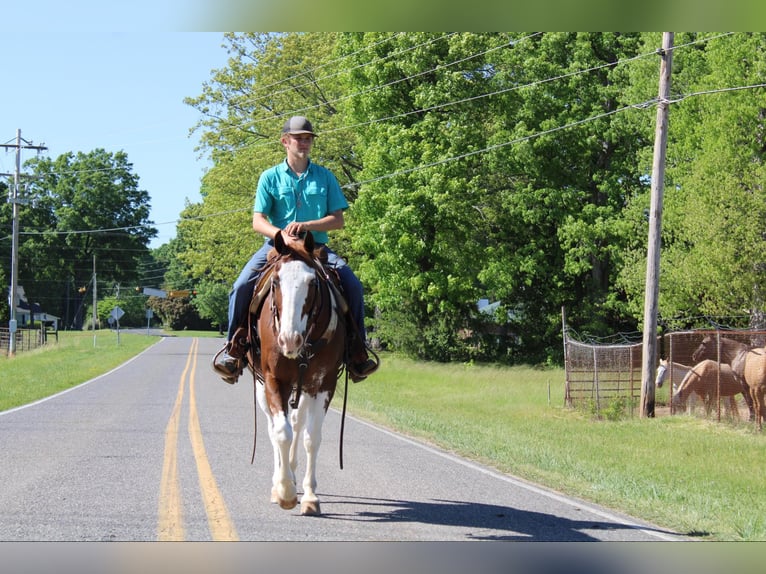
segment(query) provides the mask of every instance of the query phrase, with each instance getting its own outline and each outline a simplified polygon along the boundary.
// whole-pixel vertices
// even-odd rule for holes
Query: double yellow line
[[[194,383],[199,342],[197,338],[193,338],[185,368],[181,376],[174,406],[165,433],[165,446],[159,504],[158,541],[184,541],[183,507],[178,474],[178,445],[180,421],[186,380],[188,374],[189,386],[189,413],[188,432],[196,464],[202,497],[212,538],[216,541],[239,541],[237,533],[213,474],[206,453],[197,411]]]

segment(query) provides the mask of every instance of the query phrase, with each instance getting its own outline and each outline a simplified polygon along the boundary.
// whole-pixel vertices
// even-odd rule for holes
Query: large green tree
[[[766,290],[766,197],[764,193],[766,145],[766,100],[763,87],[747,87],[762,85],[766,72],[766,34],[686,34],[677,36],[673,62],[672,91],[674,97],[670,106],[662,236],[659,313],[671,326],[686,327],[711,326],[706,317],[718,317],[735,325],[764,327],[764,294]],[[622,271],[620,283],[631,293],[632,309],[636,316],[640,312],[644,287],[645,245],[635,245]],[[648,197],[640,197],[624,214],[637,233],[647,233],[642,213],[648,204]]]
[[[378,336],[392,347],[422,357],[443,360],[477,358],[535,361],[561,358],[561,309],[565,306],[569,325],[598,336],[639,329],[643,310],[648,208],[661,40],[660,33],[291,33],[287,34],[228,34],[229,65],[215,72],[200,96],[187,101],[203,114],[198,128],[214,165],[203,181],[201,204],[187,206],[179,231],[184,247],[178,254],[194,280],[229,284],[260,241],[249,227],[257,175],[284,157],[278,139],[280,125],[288,115],[307,114],[320,128],[313,159],[334,169],[351,204],[345,230],[334,233],[333,242],[362,278]],[[663,236],[660,306],[663,317],[742,310],[754,318],[763,307],[763,88],[720,90],[759,84],[764,72],[763,34],[678,34],[674,58]],[[476,311],[480,299],[499,302],[492,318]]]
[[[627,198],[641,187],[640,175],[634,171],[635,156],[646,140],[610,116],[620,108],[625,79],[619,62],[636,55],[638,36],[614,34],[463,34],[407,34],[382,45],[375,33],[348,37],[348,50],[368,59],[351,76],[349,91],[364,95],[353,99],[353,121],[359,123],[363,185],[352,211],[357,219],[353,238],[367,255],[363,270],[384,317],[395,315],[402,333],[414,333],[410,341],[400,340],[419,355],[431,358],[456,358],[470,351],[457,337],[460,327],[470,327],[480,298],[501,301],[497,317],[516,335],[502,351],[512,359],[543,359],[558,347],[561,305],[568,305],[574,322],[590,322],[596,329],[621,323],[619,301],[610,300],[610,281],[616,273],[612,254],[619,249],[610,227]],[[606,317],[598,322],[593,308],[606,306]],[[372,59],[364,45],[375,45],[379,53]]]
[[[88,153],[66,153],[55,159],[41,158],[26,162],[32,173],[26,194],[30,202],[20,210],[19,280],[31,301],[39,302],[45,311],[61,316],[67,326],[81,327],[84,307],[83,287],[91,294],[94,260],[98,287],[116,290],[120,284],[132,285],[136,279],[138,262],[148,253],[148,243],[156,233],[149,220],[149,194],[139,188],[139,180],[124,152],[109,153],[100,148]]]

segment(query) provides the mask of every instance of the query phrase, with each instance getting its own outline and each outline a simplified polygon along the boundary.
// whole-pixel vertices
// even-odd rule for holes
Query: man
[[[354,321],[358,331],[358,337],[354,337],[348,369],[353,380],[359,382],[378,369],[378,363],[369,357],[365,344],[364,309],[363,289],[360,281],[343,259],[327,247],[328,231],[344,227],[344,210],[348,208],[348,204],[333,173],[325,167],[311,162],[309,155],[316,134],[309,120],[302,116],[294,116],[285,123],[282,130],[281,142],[287,152],[285,161],[263,172],[257,186],[252,224],[255,232],[264,236],[266,241],[245,266],[232,288],[229,301],[229,322],[226,346],[215,356],[213,368],[228,383],[234,384],[242,370],[245,349],[241,343],[243,327],[260,270],[265,264],[276,233],[283,229],[287,243],[302,242],[302,234],[312,232],[316,244],[326,246],[329,264],[337,270]]]

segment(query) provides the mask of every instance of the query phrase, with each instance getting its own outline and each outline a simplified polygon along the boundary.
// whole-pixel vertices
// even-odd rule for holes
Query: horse
[[[715,361],[706,359],[692,367],[687,367],[688,370],[672,396],[672,403],[674,407],[684,409],[690,396],[697,395],[704,403],[706,412],[709,416],[714,402],[719,396],[728,398],[728,409],[733,417],[739,418],[739,412],[735,397],[743,391],[741,384],[728,364],[720,364],[720,380],[719,376],[719,364]],[[689,404],[689,412],[694,408]]]
[[[322,425],[343,369],[346,340],[345,302],[333,277],[325,269],[320,260],[322,248],[316,249],[310,231],[296,248],[295,242],[287,243],[280,231],[276,237],[250,307],[250,325],[248,329],[248,363],[253,373],[257,403],[266,416],[270,441],[272,445],[274,470],[272,477],[271,501],[284,509],[292,509],[298,504],[296,482],[298,442],[302,439],[306,455],[306,464],[300,508],[301,515],[321,515],[320,502],[316,492],[316,462],[322,438]],[[255,309],[255,301],[261,285],[266,292]]]
[[[739,381],[750,411],[750,419],[755,421],[759,431],[762,430],[763,420],[766,415],[766,406],[764,400],[766,393],[766,350],[762,348],[751,348],[746,344],[724,337],[719,337],[721,361],[730,365],[733,372]],[[709,359],[718,360],[718,346],[714,337],[709,335],[704,337],[700,345],[694,352],[692,356],[693,360]]]
[[[661,388],[669,375],[672,382],[672,390],[671,394],[676,392],[680,383],[693,367],[677,362],[670,362],[665,359],[660,359],[656,372],[655,383],[656,388]],[[693,402],[688,405],[690,411],[695,407]],[[691,395],[692,402],[696,395]]]
[[[670,362],[664,359],[660,359],[656,374],[655,385],[657,388],[661,388],[668,377],[669,369],[671,372],[670,377],[673,382],[673,389],[676,390],[678,384],[686,375],[692,367],[676,362]]]

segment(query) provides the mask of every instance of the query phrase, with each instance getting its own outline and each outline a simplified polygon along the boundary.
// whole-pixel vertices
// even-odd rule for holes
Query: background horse
[[[690,366],[675,362],[670,362],[664,359],[660,359],[656,374],[655,385],[657,388],[661,388],[669,376],[673,384],[673,392],[677,389],[678,385],[683,379],[692,367]]]
[[[713,405],[713,401],[718,399],[720,389],[720,397],[728,397],[728,410],[734,417],[739,418],[739,410],[735,399],[736,395],[744,392],[741,384],[728,364],[720,364],[720,381],[719,377],[719,364],[715,361],[707,359],[688,369],[677,389],[672,396],[672,403],[675,408],[684,409],[690,396],[698,396],[704,403],[706,413],[709,417]],[[693,406],[689,404],[689,412],[692,412]]]
[[[281,233],[277,233],[274,247],[269,257],[271,267],[263,272],[263,280],[270,283],[257,320],[259,344],[251,340],[249,359],[254,374],[257,402],[267,417],[269,437],[273,448],[274,465],[271,500],[287,510],[297,506],[296,476],[298,444],[302,437],[306,455],[306,469],[302,485],[301,514],[320,514],[320,504],[316,492],[316,463],[322,437],[322,425],[335,391],[344,360],[346,328],[337,291],[331,286],[319,259],[320,251],[314,252],[313,236],[308,232],[300,248],[295,249],[286,243]],[[251,338],[254,329],[248,328]]]
[[[753,349],[743,343],[725,337],[715,338],[709,335],[704,337],[700,345],[694,352],[692,356],[693,360],[709,359],[717,360],[719,343],[721,362],[729,364],[742,387],[744,395],[751,413],[751,419],[755,420],[759,430],[762,430],[763,419],[766,414],[766,404],[764,404],[764,396],[766,392],[766,352],[763,348]]]

